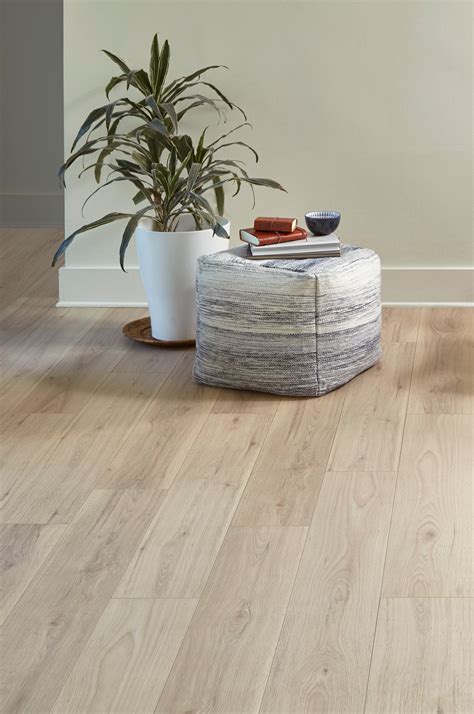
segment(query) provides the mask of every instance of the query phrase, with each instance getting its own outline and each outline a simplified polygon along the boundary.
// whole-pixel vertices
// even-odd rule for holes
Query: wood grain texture
[[[253,414],[274,415],[282,398],[277,395],[241,390],[237,390],[221,389],[212,410],[212,413],[221,414]]]
[[[474,331],[474,310],[470,308],[451,307],[447,306],[440,309],[434,309],[424,308],[420,317],[419,338],[420,341],[428,341],[441,338],[448,340],[469,340],[472,342]]]
[[[59,362],[51,368],[16,409],[16,413],[43,413],[78,414],[121,358],[128,345],[123,344],[119,337],[122,321],[126,315],[122,315],[122,311],[108,310],[101,318],[81,339],[64,352]]]
[[[384,580],[384,595],[413,597],[474,596],[474,504],[472,451],[473,439],[471,418],[463,415],[419,415],[408,416],[398,479]]]
[[[233,521],[234,525],[242,526],[309,525],[313,514],[340,415],[344,397],[344,390],[338,390],[325,396],[324,400],[312,399],[282,400],[275,416],[253,472],[241,500]]]
[[[219,390],[196,384],[192,377],[192,369],[194,358],[194,351],[187,351],[177,365],[155,399],[150,404],[128,436],[104,476],[103,485],[124,488],[134,485],[143,488],[169,488],[181,466],[188,452],[199,433],[216,400]]]
[[[143,317],[145,310],[56,309],[57,273],[48,266],[59,232],[15,229],[1,232],[0,254],[10,267],[0,290],[1,507],[3,637],[0,656],[3,714],[184,713],[190,712],[317,714],[472,714],[473,546],[472,434],[470,430],[473,309],[384,309],[382,363],[321,399],[284,399],[266,394],[207,388],[192,382],[193,352],[153,349],[124,339],[120,328],[126,320]]]
[[[132,374],[114,371],[103,383],[93,400],[89,401],[56,442],[45,458],[24,472],[4,498],[1,520],[6,523],[68,523],[77,512],[106,469],[128,434],[160,385],[160,375],[150,373]],[[166,377],[161,374],[161,382]]]
[[[389,713],[406,714],[471,714],[474,710],[474,654],[473,641],[474,621],[474,599],[434,599],[390,598],[382,599],[379,616],[365,712],[369,714]]]
[[[84,714],[88,712],[96,714],[153,714],[155,708],[197,604],[196,600],[111,599],[64,686],[52,710],[52,714]]]
[[[474,375],[472,367],[474,363],[474,345],[472,337],[464,340],[440,338],[420,340],[417,344],[414,368],[414,378],[408,408],[408,413],[413,414],[473,414]]]
[[[257,712],[263,692],[306,535],[305,528],[244,529],[230,527],[210,579],[201,598],[156,710],[156,714],[194,712]]]
[[[353,714],[363,712],[365,695],[382,580],[384,557],[389,527],[396,473],[341,473],[327,472],[310,529],[261,708],[261,712],[293,714],[308,712],[347,712]]]
[[[62,525],[43,526],[39,525],[0,525],[0,560],[1,564],[0,583],[0,626],[6,620],[12,609],[65,531],[66,526]]]
[[[1,700],[5,713],[28,712],[35,713],[49,711],[57,697],[78,656],[86,643],[157,508],[162,494],[158,492],[132,492],[94,491],[55,549],[46,564],[42,567],[6,622],[2,642],[2,650],[10,655],[1,659]]]
[[[34,327],[18,325],[7,331],[8,339],[2,343],[1,354],[0,393],[1,400],[0,427],[8,423],[23,402],[44,377],[46,373],[59,363],[63,356],[101,319],[101,310],[84,309],[84,313],[77,315],[78,311],[58,310],[52,309],[40,317],[40,325]],[[33,410],[21,408],[19,414],[33,413]],[[27,302],[25,309],[30,310]]]
[[[383,359],[376,365],[345,386],[346,395],[329,462],[329,471],[397,471],[412,373],[415,350],[415,345],[411,343],[394,343],[384,346]]]
[[[117,588],[116,597],[162,597],[195,598],[201,594],[244,487],[260,450],[268,425],[259,415],[214,415],[210,416],[167,494],[162,507],[145,535],[138,551]]]
[[[419,326],[422,310],[421,308],[387,307],[383,307],[382,312],[382,340],[383,344],[394,342],[416,342],[418,337]]]

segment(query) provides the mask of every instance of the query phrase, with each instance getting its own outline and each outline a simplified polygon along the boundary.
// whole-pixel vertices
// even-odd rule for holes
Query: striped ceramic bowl
[[[323,236],[328,235],[335,231],[339,224],[341,216],[340,212],[330,211],[317,211],[315,212],[310,212],[305,214],[305,219],[308,229],[316,236]]]

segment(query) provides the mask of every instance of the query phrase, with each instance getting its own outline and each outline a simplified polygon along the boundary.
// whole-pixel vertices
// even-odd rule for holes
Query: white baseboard
[[[474,303],[474,268],[452,267],[435,268],[427,267],[384,267],[382,271],[382,300],[385,305],[410,306],[424,305],[429,306],[468,306]],[[64,267],[59,270],[59,307],[143,307],[147,305],[138,267],[130,267],[125,274],[117,267]]]

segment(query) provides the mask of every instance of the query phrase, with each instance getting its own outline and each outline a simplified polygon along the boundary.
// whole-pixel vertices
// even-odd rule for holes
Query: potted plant
[[[121,59],[110,52],[105,53],[123,70],[120,75],[112,77],[106,88],[108,103],[92,111],[79,129],[69,157],[60,169],[60,177],[64,180],[66,171],[79,159],[92,155],[93,161],[78,174],[93,170],[98,187],[88,198],[85,203],[98,191],[117,182],[126,181],[134,186],[135,213],[113,212],[79,228],[63,240],[53,258],[53,266],[79,234],[116,221],[126,220],[119,251],[120,264],[123,271],[126,251],[131,239],[135,234],[141,274],[149,306],[153,338],[165,341],[194,339],[195,331],[195,271],[197,256],[226,249],[230,223],[224,218],[224,186],[232,184],[236,195],[243,184],[263,186],[284,190],[277,181],[249,176],[241,162],[222,153],[234,145],[245,146],[259,161],[255,150],[245,142],[227,137],[248,124],[247,120],[207,144],[205,127],[196,143],[189,134],[179,134],[179,123],[185,114],[202,106],[211,106],[221,115],[224,107],[244,112],[225,97],[216,86],[201,79],[202,75],[218,66],[205,67],[166,84],[170,55],[169,43],[165,41],[161,51],[155,34],[151,48],[149,73],[143,69],[133,70]],[[126,84],[127,94],[111,101],[109,93],[120,84]],[[197,84],[214,93],[214,97],[195,92]],[[139,98],[131,99],[129,91],[139,92]],[[108,176],[102,178],[103,168],[109,169]]]

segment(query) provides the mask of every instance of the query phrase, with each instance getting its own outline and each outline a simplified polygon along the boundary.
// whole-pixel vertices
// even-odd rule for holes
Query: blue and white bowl
[[[305,219],[308,229],[312,232],[314,236],[324,236],[333,233],[337,228],[339,224],[341,216],[340,212],[330,211],[319,211],[315,212],[310,212],[305,214]]]

